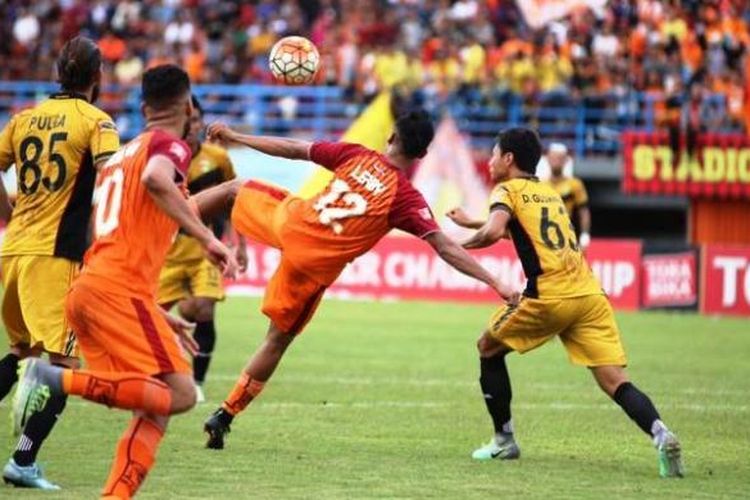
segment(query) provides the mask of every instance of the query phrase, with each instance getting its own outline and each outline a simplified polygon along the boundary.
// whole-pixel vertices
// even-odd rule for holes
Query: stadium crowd
[[[546,102],[584,102],[595,108],[614,95],[623,115],[639,103],[625,97],[637,92],[653,101],[656,122],[668,126],[687,123],[706,128],[750,129],[746,123],[750,102],[750,30],[750,3],[742,0],[610,0],[601,12],[580,9],[535,31],[527,23],[515,0],[262,0],[247,2],[223,0],[56,0],[23,1],[13,0],[0,3],[0,80],[53,79],[53,59],[65,40],[80,31],[98,40],[107,65],[106,81],[127,86],[137,82],[145,69],[167,61],[181,63],[195,83],[271,82],[265,57],[276,39],[287,34],[304,34],[321,48],[323,64],[318,83],[344,87],[353,101],[365,101],[383,88],[393,88],[429,104],[456,99],[468,105],[513,98],[533,106]]]

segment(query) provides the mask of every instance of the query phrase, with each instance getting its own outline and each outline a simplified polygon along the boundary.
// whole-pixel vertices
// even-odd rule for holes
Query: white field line
[[[405,409],[424,408],[454,408],[458,405],[456,401],[439,400],[429,401],[410,401],[386,400],[339,402],[324,401],[316,402],[299,402],[289,401],[265,402],[261,399],[253,405],[253,411],[257,411],[298,408],[307,410],[316,408],[325,410],[334,409],[363,408],[367,409],[384,408],[401,408]],[[615,403],[567,403],[563,402],[541,403],[528,403],[520,402],[512,404],[514,409],[529,410],[578,411],[622,411]],[[661,409],[680,410],[704,413],[723,412],[750,413],[750,405],[716,404],[676,404],[660,405]],[[72,399],[66,404],[76,406],[90,406],[94,404],[77,399]],[[209,407],[220,404],[219,400],[214,401],[210,400],[199,406],[202,407]],[[10,401],[0,402],[0,408],[10,406]]]
[[[433,378],[363,377],[347,377],[312,375],[284,375],[278,376],[273,382],[281,383],[349,385],[373,386],[394,385],[424,387],[439,387],[476,388],[479,380],[460,380]],[[666,394],[730,396],[734,395],[750,397],[750,389],[734,389],[722,388],[718,389],[691,387],[685,387],[673,390],[659,389],[648,391],[652,393]],[[587,387],[576,384],[566,383],[531,382],[523,386],[537,390],[564,391],[575,391]],[[207,375],[210,380],[223,381],[236,381],[240,372],[233,375],[224,373]],[[590,388],[595,388],[595,382],[591,380]]]
[[[264,402],[262,399],[253,405],[253,412],[292,409],[302,409],[306,411],[313,409],[327,410],[348,409],[376,409],[381,408],[404,409],[420,409],[455,408],[458,404],[453,401],[398,401],[386,400],[343,402],[296,402],[292,401],[276,402]],[[512,404],[514,409],[527,410],[548,410],[564,412],[573,411],[622,411],[619,407],[613,403],[526,403],[521,402]],[[660,408],[704,413],[725,412],[750,413],[750,405],[742,405],[720,404],[713,405],[691,404],[669,404],[660,406]],[[78,407],[90,407],[95,404],[77,399],[68,401],[67,405]],[[208,400],[192,411],[198,411],[202,408],[209,408],[221,404],[219,400],[214,401]],[[9,407],[10,403],[4,401],[0,403],[0,408]]]

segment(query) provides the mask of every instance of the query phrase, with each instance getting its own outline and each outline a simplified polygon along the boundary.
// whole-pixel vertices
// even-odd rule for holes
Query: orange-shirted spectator
[[[681,44],[681,56],[684,62],[691,72],[697,71],[701,66],[703,62],[704,54],[703,50],[697,36],[694,32],[689,32]]]
[[[628,50],[630,57],[637,58],[643,57],[647,49],[648,37],[648,29],[645,24],[639,23],[637,27],[630,34],[628,41]]]
[[[726,111],[731,123],[735,127],[742,127],[744,123],[745,99],[745,88],[743,83],[741,74],[733,71],[724,82],[722,92],[725,97],[726,107]]]
[[[114,63],[118,61],[124,57],[127,50],[127,46],[124,40],[118,37],[111,32],[107,32],[97,43],[102,54],[102,58],[107,62]]]
[[[185,54],[184,59],[183,66],[185,70],[190,78],[191,82],[200,83],[204,81],[205,66],[206,60],[206,54],[198,42],[194,41],[192,42],[190,50]]]

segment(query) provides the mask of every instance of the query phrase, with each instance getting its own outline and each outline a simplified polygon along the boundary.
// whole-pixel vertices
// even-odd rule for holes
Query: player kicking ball
[[[448,263],[456,269],[489,285],[502,297],[509,298],[513,293],[483,268],[463,249],[440,231],[423,197],[410,183],[403,170],[425,154],[434,134],[433,126],[425,113],[413,112],[398,118],[385,155],[354,144],[321,142],[313,143],[289,139],[240,135],[220,123],[209,126],[209,137],[228,143],[247,146],[272,156],[312,161],[329,169],[334,175],[324,192],[309,200],[304,200],[274,186],[252,181],[248,182],[239,190],[232,210],[231,221],[237,231],[246,237],[281,250],[281,261],[266,289],[262,310],[271,320],[267,335],[221,407],[205,423],[208,448],[221,449],[232,421],[263,389],[288,347],[312,317],[326,289],[352,260],[370,249],[394,227],[424,239]]]
[[[680,443],[664,424],[650,399],[630,382],[625,371],[626,359],[611,305],[582,255],[562,200],[552,187],[534,177],[542,149],[537,133],[529,129],[515,128],[500,133],[489,164],[492,180],[498,183],[490,196],[490,217],[483,223],[469,220],[459,208],[447,214],[460,226],[479,230],[462,245],[465,249],[487,248],[509,232],[528,281],[521,301],[500,308],[492,317],[487,328],[478,341],[481,374],[480,383],[487,409],[494,424],[495,436],[488,444],[474,451],[473,458],[479,460],[520,458],[520,450],[514,438],[511,416],[511,384],[504,357],[513,350],[523,354],[559,335],[572,363],[588,367],[599,385],[653,441],[659,455],[659,472],[662,477],[683,477]]]
[[[105,498],[129,498],[134,495],[152,467],[170,416],[187,411],[195,405],[196,397],[191,368],[178,343],[178,336],[185,348],[195,353],[196,345],[184,321],[170,316],[157,305],[155,295],[160,271],[178,228],[197,239],[212,262],[231,275],[236,269],[236,263],[230,252],[202,222],[187,200],[185,178],[190,159],[190,148],[182,140],[187,134],[192,109],[189,78],[183,70],[172,64],[152,68],[144,74],[142,85],[142,108],[146,123],[145,131],[119,150],[101,169],[98,188],[99,196],[95,214],[95,242],[85,255],[84,266],[66,298],[66,315],[76,334],[88,368],[83,370],[64,369],[35,360],[29,363],[19,389],[23,394],[47,385],[51,394],[75,395],[103,405],[134,411],[130,424],[118,443],[114,461],[102,493]],[[24,407],[16,406],[14,412],[23,412]]]

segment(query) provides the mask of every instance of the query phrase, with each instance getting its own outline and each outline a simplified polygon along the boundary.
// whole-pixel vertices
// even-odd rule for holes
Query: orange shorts
[[[136,372],[151,375],[171,373],[191,373],[191,368],[173,332],[160,312],[156,301],[109,293],[80,279],[73,284],[66,297],[66,316],[76,334],[81,351],[88,367],[93,370],[123,372]]]
[[[288,191],[266,184],[254,181],[248,181],[239,192],[233,208],[231,218],[234,228],[241,234],[260,243],[281,249],[281,260],[265,291],[262,308],[262,312],[269,317],[276,327],[289,334],[299,334],[314,314],[327,287],[294,267],[284,255],[279,236],[279,229],[286,219],[284,203],[290,195]]]

